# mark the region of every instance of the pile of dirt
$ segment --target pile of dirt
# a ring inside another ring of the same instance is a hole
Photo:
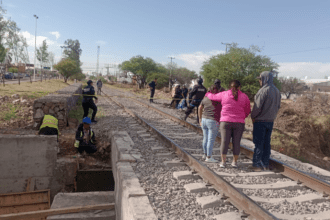
[[[17,94],[16,94],[9,97],[7,96],[1,97],[0,95],[0,107],[1,111],[0,116],[1,114],[0,121],[0,127],[5,128],[32,128],[33,126],[33,104],[35,99],[30,98],[26,97],[21,97]]]
[[[287,103],[281,103],[281,107],[279,111],[276,119],[274,123],[274,127],[285,132],[294,133],[297,135],[301,132],[303,128],[305,123],[312,119],[313,120],[320,116],[330,115],[330,107],[329,103],[324,101],[320,96],[315,96],[314,99],[304,96],[298,98],[295,102]]]
[[[295,139],[297,145],[284,146],[292,152],[295,152],[296,156],[302,155],[310,161],[309,155],[313,153],[315,155],[321,158],[323,158],[330,155],[330,137],[329,133],[330,129],[330,120],[326,118],[330,115],[330,108],[329,99],[323,95],[315,94],[311,96],[304,96],[300,97],[294,102],[282,103],[276,119],[274,123],[274,128],[286,134],[288,134],[282,138],[286,139],[290,136]],[[319,120],[323,118],[325,120]]]

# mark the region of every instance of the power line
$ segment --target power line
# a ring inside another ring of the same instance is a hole
[[[274,56],[283,55],[297,53],[306,52],[320,50],[326,49],[330,49],[330,47],[326,47],[324,48],[320,48],[308,50],[300,51],[285,53],[280,54],[268,55],[270,56]]]

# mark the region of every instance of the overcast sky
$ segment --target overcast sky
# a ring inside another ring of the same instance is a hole
[[[223,1],[217,0],[134,0],[130,1],[124,0],[113,1],[105,0],[58,0],[54,1],[36,0],[3,0],[2,5],[7,11],[7,16],[16,21],[29,44],[30,59],[33,64],[36,20],[32,15],[36,14],[39,18],[37,22],[37,46],[46,38],[49,45],[49,50],[54,51],[58,60],[61,55],[61,46],[66,39],[77,39],[81,42],[83,68],[85,72],[91,71],[96,67],[97,55],[97,46],[100,45],[100,69],[106,64],[120,63],[137,55],[149,57],[162,64],[170,62],[169,56],[175,56],[174,62],[198,73],[203,63],[211,56],[225,51],[225,47],[221,42],[227,43],[236,42],[242,47],[248,47],[253,44],[264,48],[261,54],[269,56],[280,65],[279,71],[281,76],[292,76],[300,78],[307,76],[311,78],[323,78],[330,75],[330,44],[329,40],[330,32],[330,1],[324,0],[305,1],[287,0],[270,1],[238,0]]]

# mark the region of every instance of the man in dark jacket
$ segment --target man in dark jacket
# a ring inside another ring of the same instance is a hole
[[[254,98],[254,104],[253,109],[251,113],[251,118],[253,122],[253,141],[255,145],[254,153],[253,158],[253,165],[249,168],[255,171],[260,171],[264,169],[269,169],[269,160],[271,152],[271,148],[270,143],[274,120],[275,120],[281,103],[281,95],[279,91],[273,83],[273,73],[269,71],[265,71],[260,74],[260,77],[258,77],[261,88],[257,93]]]
[[[97,106],[94,104],[96,103],[98,98],[95,95],[95,91],[94,89],[92,80],[90,80],[86,83],[89,84],[84,88],[82,92],[83,96],[82,106],[84,110],[84,113],[83,118],[87,117],[89,112],[89,108],[91,108],[93,110],[92,117],[91,121],[95,123],[97,122],[95,119],[95,118],[97,111]],[[94,103],[93,98],[95,98],[96,99],[95,103]]]
[[[197,81],[198,84],[194,86],[190,93],[189,94],[189,106],[186,111],[185,113],[185,117],[182,119],[186,120],[187,118],[191,113],[196,106],[197,110],[197,122],[199,125],[198,108],[205,95],[207,91],[207,89],[202,85],[203,81],[202,77],[201,79],[200,77]]]
[[[157,81],[157,78],[155,78],[150,84],[149,82],[150,92],[150,103],[153,103],[153,97],[155,92],[155,88],[157,84],[156,85]]]
[[[221,86],[221,81],[218,79],[217,78],[214,82],[214,86],[215,84],[219,92],[222,92],[226,90],[222,87]]]
[[[171,107],[174,102],[175,104],[175,108],[177,107],[179,103],[182,98],[182,91],[180,87],[180,85],[177,85],[175,89],[175,93],[173,97],[172,101],[169,107]]]
[[[102,85],[103,84],[100,78],[97,82],[97,86],[98,90],[97,94],[100,95],[101,95],[101,91]]]
[[[83,123],[80,124],[76,132],[76,141],[74,146],[77,148],[78,148],[78,152],[81,154],[85,151],[90,154],[93,153],[95,153],[97,150],[95,137],[95,133],[93,131],[90,126],[91,122],[90,118],[89,117],[85,117],[83,120]]]

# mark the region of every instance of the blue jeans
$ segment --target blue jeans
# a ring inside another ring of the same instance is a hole
[[[269,165],[269,160],[271,153],[271,146],[270,144],[271,140],[271,136],[273,128],[273,122],[255,122],[253,125],[253,141],[255,145],[254,153],[253,158],[253,166],[256,167],[268,167]]]
[[[213,146],[217,135],[219,126],[219,122],[215,121],[216,120],[202,118],[202,122],[203,138],[203,150],[205,155],[206,153],[208,157],[211,157],[212,155]]]

